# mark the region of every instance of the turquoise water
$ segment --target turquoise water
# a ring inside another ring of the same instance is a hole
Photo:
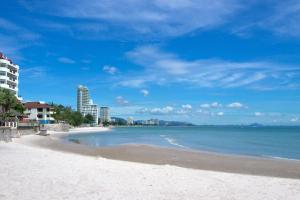
[[[125,144],[145,144],[184,149],[201,150],[224,153],[279,158],[296,159],[300,160],[300,127],[253,127],[231,126],[197,126],[195,127],[139,127],[115,128],[108,132],[70,135],[64,139],[68,141],[77,141],[83,144],[95,147],[109,146],[113,146]]]

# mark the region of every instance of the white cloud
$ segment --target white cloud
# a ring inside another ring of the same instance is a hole
[[[238,109],[246,107],[241,103],[237,102],[233,102],[235,103],[228,104],[227,107],[230,108]]]
[[[98,35],[109,30],[114,37],[121,35],[129,36],[134,35],[145,37],[169,37],[181,35],[197,30],[212,28],[225,23],[244,6],[239,0],[229,0],[225,1],[221,0],[179,0],[175,1],[165,0],[156,0],[152,1],[142,0],[138,0],[127,1],[125,6],[122,0],[109,1],[105,0],[96,0],[82,1],[80,0],[66,1],[53,0],[51,4],[43,1],[34,0],[32,1],[22,1],[22,5],[32,12],[56,16],[85,20],[85,22],[75,29],[79,32],[86,31],[98,33]],[[135,37],[130,38],[135,39]]]
[[[300,119],[297,117],[292,118],[290,121],[292,122],[296,122]]]
[[[145,97],[149,95],[149,91],[145,89],[141,89],[143,90],[139,90],[141,91],[139,92],[143,94],[144,97],[145,95]]]
[[[117,98],[116,96],[116,100],[115,98],[117,104],[121,106],[128,106],[129,105],[129,101],[124,98],[125,97],[119,96]]]
[[[40,38],[40,35],[31,31],[26,28],[11,21],[0,17],[0,42],[1,52],[5,54],[7,56],[14,61],[24,59],[21,51],[25,48],[29,47],[30,46],[37,45]]]
[[[224,112],[218,112],[217,115],[219,116],[223,116],[224,114]]]
[[[30,78],[41,78],[45,76],[46,75],[46,71],[44,67],[38,66],[40,67],[35,67],[25,68],[20,71],[20,72],[23,77]]]
[[[185,104],[181,106],[181,109],[180,109],[175,113],[180,114],[185,114],[193,112],[192,111],[192,106],[189,104]]]
[[[112,75],[116,74],[118,71],[118,70],[115,66],[105,65],[104,67],[103,65],[103,69],[102,67],[103,71],[104,71]]]
[[[175,54],[162,51],[158,46],[141,46],[126,54],[129,60],[144,68],[139,74],[132,74],[130,79],[122,80],[119,83],[123,85],[131,80],[142,80],[143,85],[152,83],[157,84],[179,84],[190,85],[194,87],[210,87],[229,88],[244,87],[254,89],[267,88],[291,88],[291,83],[299,83],[298,79],[300,75],[298,66],[286,66],[269,62],[260,61],[252,62],[236,62],[216,59],[185,60],[180,58]],[[293,78],[289,77],[291,73],[293,73]]]
[[[75,62],[75,61],[69,58],[65,57],[60,57],[59,56],[58,61],[65,64],[74,64]]]
[[[265,114],[260,112],[255,112],[254,115],[258,117],[261,116],[263,116]]]
[[[210,104],[201,104],[200,107],[203,108],[210,108]]]
[[[223,106],[217,102],[213,102],[211,105],[212,108],[219,108]]]
[[[146,114],[161,115],[165,115],[173,113],[174,109],[172,106],[165,106],[167,107],[157,108],[151,108],[153,109],[144,108],[137,111],[138,113],[143,114],[148,113]]]
[[[214,102],[210,104],[207,103],[203,104],[200,105],[201,108],[208,108],[206,109],[211,108],[221,108],[222,106],[223,105],[217,102]]]
[[[118,85],[126,87],[139,88],[143,87],[145,84],[146,80],[141,78],[142,79],[137,78],[129,79],[129,81],[127,77],[126,80],[123,80],[116,84]]]
[[[192,106],[189,104],[184,104],[186,105],[182,105],[183,110],[184,109],[188,109],[188,110],[192,109]]]
[[[273,13],[266,19],[262,21],[259,25],[263,28],[272,30],[279,34],[290,36],[300,37],[300,29],[299,25],[300,17],[300,2],[297,0],[287,0],[283,1],[279,1],[274,4],[273,8]]]

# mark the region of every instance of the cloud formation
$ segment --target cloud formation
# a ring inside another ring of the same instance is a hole
[[[57,60],[62,63],[65,64],[75,64],[75,61],[73,59],[65,57],[59,57]]]
[[[238,102],[233,102],[235,103],[231,103],[226,106],[229,108],[238,109],[242,108],[246,108],[245,107],[242,103]]]
[[[117,96],[119,97],[116,97],[115,101],[117,105],[122,106],[128,106],[129,105],[129,101],[127,100],[123,97],[121,96]]]
[[[8,56],[12,59],[22,59],[22,57],[21,50],[29,46],[35,45],[40,38],[41,36],[38,34],[28,29],[9,20],[0,17],[0,42],[1,52]]]
[[[93,0],[85,1],[75,0],[69,1],[53,0],[50,4],[45,1],[32,0],[34,1],[22,1],[22,5],[29,10],[41,14],[80,20],[85,22],[76,27],[76,25],[72,25],[78,32],[83,31],[95,32],[94,35],[105,32],[108,28],[115,37],[122,34],[127,36],[134,35],[146,37],[172,37],[182,35],[200,29],[209,29],[223,24],[229,21],[231,17],[241,9],[243,5],[239,0],[227,0],[226,2],[222,0],[181,0],[177,1],[165,0],[156,0],[152,1],[142,0],[137,0],[127,1],[125,6],[122,0],[109,1],[105,0]]]
[[[165,106],[167,107],[158,108],[154,108],[150,109],[146,108],[143,108],[137,111],[137,113],[141,114],[145,114],[160,115],[165,115],[173,113],[174,109],[172,106]]]
[[[141,91],[139,92],[143,94],[144,97],[145,95],[145,97],[149,95],[149,91],[145,89],[141,89],[143,90],[139,90]]]
[[[111,74],[112,75],[116,74],[118,71],[118,69],[114,66],[107,65],[103,66],[102,70],[107,73]]]
[[[258,117],[263,116],[265,114],[260,112],[255,112],[254,115]]]
[[[217,115],[219,116],[223,116],[224,114],[224,112],[218,112]]]
[[[175,54],[162,51],[158,46],[141,46],[131,51],[126,54],[129,60],[140,66],[145,70],[139,74],[131,77],[131,79],[121,80],[119,84],[123,86],[132,86],[128,83],[134,82],[139,84],[131,84],[137,87],[152,83],[161,85],[168,84],[183,84],[195,87],[204,87],[233,88],[241,87],[259,90],[285,88],[283,89],[293,88],[299,80],[300,74],[299,75],[300,68],[297,66],[286,66],[274,63],[261,61],[251,62],[239,62],[227,61],[219,59],[210,59],[188,60],[181,59]]]
[[[213,102],[209,104],[208,103],[202,104],[201,103],[200,107],[205,109],[214,108],[221,108],[222,106],[223,105],[217,102]]]

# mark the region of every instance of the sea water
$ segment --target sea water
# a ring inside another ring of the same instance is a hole
[[[66,141],[75,141],[79,143],[95,147],[115,146],[129,144],[144,144],[183,149],[209,151],[223,153],[257,156],[262,157],[267,157],[293,159],[300,160],[300,127],[282,127],[278,126],[270,127],[229,126],[228,126],[193,126],[189,127],[134,127],[114,128],[110,131],[98,133],[87,133],[70,135],[65,138]]]

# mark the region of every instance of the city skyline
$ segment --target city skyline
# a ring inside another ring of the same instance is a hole
[[[127,118],[142,119],[158,118],[164,120],[188,121],[197,124],[247,124],[256,123],[282,125],[300,125],[300,30],[297,25],[300,18],[300,3],[294,0],[261,2],[255,1],[226,1],[216,0],[212,2],[206,1],[179,1],[175,3],[171,1],[130,1],[125,9],[121,2],[95,1],[82,2],[72,1],[29,1],[18,0],[5,3],[0,18],[0,51],[20,66],[19,93],[25,100],[53,102],[71,106],[76,110],[76,86],[82,84],[90,88],[91,98],[100,106],[109,106],[112,116]],[[18,15],[13,14],[10,10],[14,10]]]

